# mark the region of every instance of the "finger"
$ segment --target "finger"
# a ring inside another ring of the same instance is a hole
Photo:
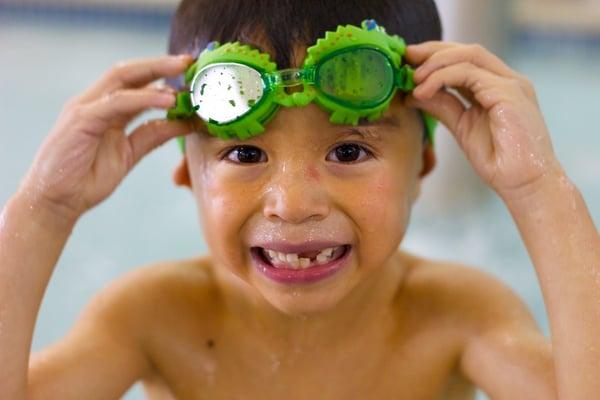
[[[431,55],[439,51],[440,51],[458,46],[460,43],[453,42],[447,41],[430,41],[417,44],[407,46],[406,51],[406,60],[410,63],[414,65],[420,65],[426,61]]]
[[[177,94],[178,92],[177,90],[163,81],[159,81],[157,82],[153,82],[143,87],[145,89],[155,90],[158,91],[166,93]]]
[[[483,47],[477,44],[466,45],[461,43],[433,41],[407,46],[407,60],[411,61],[416,65],[421,65],[415,72],[415,79],[416,83],[424,81],[434,70],[444,68],[452,63],[443,60],[449,52],[454,52],[460,49],[460,52],[469,52],[474,55],[472,56],[473,62],[465,61],[489,70],[501,76],[516,80],[519,84],[525,94],[537,104],[537,96],[532,82],[525,76],[513,70],[499,58]],[[432,67],[425,65],[429,63],[430,58],[436,64]],[[440,67],[435,66],[440,63],[444,65]],[[437,55],[443,52],[445,56]],[[460,92],[466,97],[467,94]]]
[[[491,101],[485,96],[478,96],[484,92],[488,92],[490,88],[506,86],[507,82],[516,82],[516,80],[501,77],[486,70],[476,67],[469,63],[463,63],[450,66],[434,72],[423,82],[413,90],[413,95],[417,98],[422,99],[426,99],[431,97],[444,86],[453,87],[459,89],[467,89],[472,93],[477,101],[487,110],[496,103]],[[513,91],[510,95],[514,95]]]
[[[102,136],[108,128],[117,124],[124,124],[142,112],[152,108],[167,109],[175,106],[175,96],[172,94],[149,90],[138,89],[136,90],[121,90],[105,96],[99,100],[79,107],[77,113],[81,115],[86,124],[85,129],[88,133],[97,136]]]
[[[166,56],[150,59],[144,59],[118,63],[108,71],[90,88],[77,98],[78,102],[83,103],[93,101],[107,94],[120,89],[129,88],[138,88],[164,77],[169,77],[176,76],[184,72],[189,66],[193,60],[190,55],[183,55],[179,56]]]
[[[453,133],[457,131],[460,119],[466,110],[463,104],[453,95],[443,90],[435,94],[432,98],[425,100],[418,99],[412,95],[408,95],[406,99],[406,105],[409,107],[416,108],[425,111],[437,119],[449,129]]]
[[[469,45],[458,44],[454,46],[444,48],[431,54],[415,72],[414,77],[416,83],[424,81],[431,73],[442,68],[455,64],[467,62],[502,76],[518,79],[519,74],[506,65],[503,61],[483,47],[477,44]]]
[[[431,98],[427,100],[420,100],[411,95],[407,100],[407,105],[426,111],[443,123],[454,137],[460,147],[467,152],[467,155],[485,158],[490,152],[492,148],[492,139],[490,135],[485,133],[485,129],[476,129],[486,123],[485,118],[481,118],[483,112],[481,108],[474,108],[467,110],[457,98],[452,94],[444,90],[440,90]],[[480,149],[480,151],[474,153],[469,149]]]
[[[164,143],[175,137],[185,135],[193,132],[193,129],[188,121],[176,120],[172,121],[160,119],[146,122],[134,130],[128,137],[132,149],[133,159],[133,165],[137,164],[141,159],[153,150]]]

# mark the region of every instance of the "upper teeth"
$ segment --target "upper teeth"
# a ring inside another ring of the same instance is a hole
[[[289,265],[296,269],[303,268],[308,268],[311,264],[311,260],[308,258],[299,258],[298,254],[294,253],[283,253],[268,249],[265,249],[272,262],[280,264],[284,264]],[[316,257],[316,264],[321,265],[327,263],[331,258],[334,253],[340,246],[323,249]]]

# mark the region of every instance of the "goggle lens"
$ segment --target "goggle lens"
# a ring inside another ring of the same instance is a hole
[[[394,89],[394,74],[392,65],[386,56],[377,50],[366,49],[354,49],[335,55],[327,60],[321,65],[316,74],[316,86],[327,95],[339,103],[358,108],[372,108],[387,100]]]
[[[199,106],[197,113],[204,121],[225,124],[233,121],[247,114],[264,95],[264,83],[260,73],[256,70],[243,64],[233,63],[220,63],[209,65],[198,73],[191,86],[192,105]]]

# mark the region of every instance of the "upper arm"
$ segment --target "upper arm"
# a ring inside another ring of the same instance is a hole
[[[119,398],[138,380],[147,374],[150,369],[139,335],[140,316],[131,289],[135,274],[128,274],[97,294],[85,308],[77,321],[68,334],[58,342],[43,350],[33,354],[30,360],[28,391],[30,400],[111,399]]]
[[[472,302],[477,322],[468,336],[461,359],[461,368],[466,376],[495,400],[523,398],[534,400],[556,399],[553,356],[549,340],[542,335],[523,301],[511,290],[499,281],[482,273],[477,272],[477,285],[471,286]]]

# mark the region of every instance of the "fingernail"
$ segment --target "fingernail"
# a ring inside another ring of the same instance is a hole
[[[415,96],[421,94],[423,91],[423,86],[416,86],[413,90],[413,96]]]
[[[173,88],[171,86],[165,85],[167,86],[161,86],[159,89],[159,91],[169,94],[173,94],[173,95],[177,93],[177,91]]]
[[[182,61],[187,63],[191,61],[192,60],[192,56],[189,54],[180,54],[182,55],[178,55],[177,58]]]
[[[418,67],[415,71],[413,75],[413,77],[415,80],[419,80],[421,74],[423,70],[423,68],[422,67]]]
[[[168,107],[174,106],[176,102],[176,98],[174,94],[168,94],[164,93],[166,94],[161,94],[159,98],[160,99],[160,103]]]

